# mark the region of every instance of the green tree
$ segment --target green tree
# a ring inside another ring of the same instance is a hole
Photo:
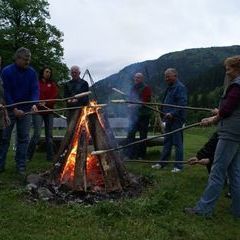
[[[63,41],[63,33],[59,31],[56,27],[46,22],[50,18],[49,9],[48,10],[49,5],[47,0],[0,0],[0,54],[3,58],[4,63],[7,64],[11,62],[15,50],[22,46],[30,49],[32,53],[32,64],[37,71],[44,66],[48,65],[53,68],[55,80],[60,81],[68,78],[68,69],[65,63],[63,63],[63,48],[61,44]]]

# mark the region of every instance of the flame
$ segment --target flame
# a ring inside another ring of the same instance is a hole
[[[71,143],[72,147],[70,154],[69,154],[65,165],[61,175],[60,178],[60,182],[63,183],[67,183],[72,186],[73,184],[75,168],[76,158],[77,154],[78,142],[79,136],[82,130],[82,129],[86,129],[87,142],[88,141],[89,143],[90,137],[90,132],[88,126],[87,118],[88,114],[97,113],[98,116],[98,110],[102,107],[98,107],[97,103],[95,101],[91,101],[88,106],[87,106],[82,109],[81,118],[78,120],[73,138]],[[104,185],[103,177],[102,174],[99,162],[97,157],[89,154],[87,158],[86,168],[87,182],[93,186],[100,186]],[[100,121],[101,126],[103,126],[102,122]],[[100,120],[99,115],[98,118]]]
[[[61,180],[61,182],[68,183],[66,182],[70,183],[73,182],[74,176],[75,163],[76,159],[77,146],[74,146],[71,151],[69,155],[65,166],[60,178]]]

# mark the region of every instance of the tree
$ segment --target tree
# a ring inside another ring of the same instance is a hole
[[[48,65],[53,68],[55,78],[59,81],[68,78],[68,69],[65,63],[63,63],[63,48],[61,44],[63,41],[63,33],[59,31],[56,27],[46,22],[46,20],[50,18],[48,7],[49,5],[47,0],[0,0],[0,54],[3,58],[4,63],[7,64],[11,62],[14,52],[20,47],[26,47],[30,49],[32,53],[32,65],[38,70],[44,66]]]

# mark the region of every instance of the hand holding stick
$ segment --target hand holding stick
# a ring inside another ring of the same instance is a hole
[[[201,122],[201,126],[209,126],[218,122],[219,118],[219,116],[217,115],[215,116],[214,116],[202,119]]]
[[[204,165],[208,165],[210,162],[209,158],[198,159],[197,157],[192,157],[186,162],[190,165],[197,165],[195,164]]]

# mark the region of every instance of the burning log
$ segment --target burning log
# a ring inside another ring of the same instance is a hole
[[[87,158],[87,154],[88,146],[86,129],[85,128],[81,130],[79,135],[78,146],[77,152],[76,159],[79,159],[79,161],[76,161],[75,165],[74,174],[74,189],[87,191],[87,179],[86,172]]]
[[[122,186],[127,186],[129,185],[131,181],[130,180],[129,175],[125,166],[123,163],[122,157],[119,152],[115,151],[115,152],[108,153],[108,155],[110,159],[114,159],[118,173],[121,183]],[[105,116],[104,111],[101,110],[103,109],[99,109],[98,112],[98,116],[103,127],[104,132],[104,136],[106,136],[107,145],[105,145],[111,147],[109,148],[114,148],[118,147],[118,145],[111,127],[107,117]]]
[[[72,146],[70,145],[71,139],[72,139],[76,128],[76,124],[77,120],[81,115],[81,110],[76,110],[78,111],[75,111],[71,121],[66,131],[63,141],[62,141],[59,149],[58,152],[55,157],[54,160],[55,165],[52,171],[52,179],[54,182],[58,178],[60,173],[62,172],[67,160],[66,157],[67,156],[70,154]]]
[[[113,157],[108,154],[104,154],[99,157],[99,159],[102,171],[104,176],[105,184],[106,191],[110,191],[121,190],[122,188],[116,165]],[[93,113],[88,116],[89,126],[89,128],[92,138],[95,149],[102,149],[102,147],[106,147],[110,145],[108,141],[108,139],[104,130],[104,126],[99,122],[98,118],[97,113]]]

